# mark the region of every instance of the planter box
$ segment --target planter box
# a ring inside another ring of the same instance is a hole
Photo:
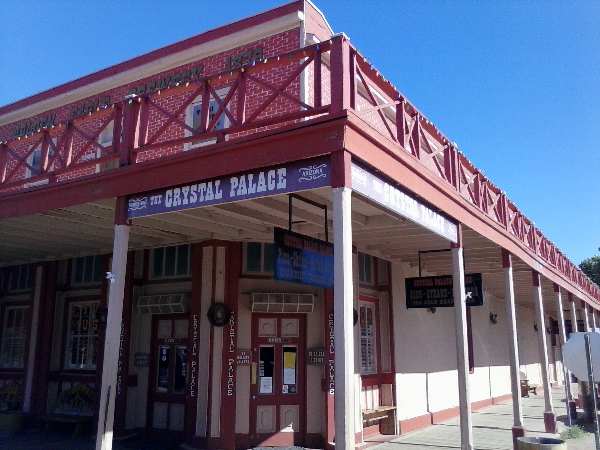
[[[562,440],[553,438],[537,437],[518,437],[517,440],[517,446],[518,450],[567,450],[567,444]]]
[[[0,431],[13,433],[19,431],[23,428],[24,420],[24,415],[20,412],[0,412]]]

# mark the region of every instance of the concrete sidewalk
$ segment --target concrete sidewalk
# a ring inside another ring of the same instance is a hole
[[[473,432],[475,449],[482,450],[513,450],[511,429],[513,424],[512,405],[509,401],[473,413]],[[458,419],[453,419],[397,438],[389,442],[379,444],[372,448],[376,450],[444,450],[460,448],[460,430],[458,426]],[[528,435],[536,436],[559,437],[544,432],[543,414],[544,410],[544,395],[533,395],[528,398],[523,398],[523,405],[524,425]],[[563,431],[566,427],[564,423],[566,412],[564,400],[564,391],[557,389],[553,389],[553,402],[558,421],[559,432]],[[582,439],[567,440],[568,450],[594,450],[594,439],[592,434],[587,433]]]

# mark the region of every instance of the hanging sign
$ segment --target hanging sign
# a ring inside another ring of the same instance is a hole
[[[334,267],[333,258],[333,247],[331,243],[279,228],[275,228],[274,233],[275,252],[274,273],[274,279],[327,288],[332,288]]]
[[[416,223],[450,241],[456,243],[458,234],[458,228],[456,224],[413,196],[391,185],[379,177],[352,163],[351,171],[352,189],[356,192],[391,211]]]
[[[406,293],[406,302],[407,308],[426,308],[449,307],[454,306],[453,291],[453,277],[450,275],[446,276],[435,276],[408,278],[405,281]],[[484,302],[481,273],[465,274],[466,306],[481,306]]]
[[[233,176],[214,179],[160,190],[129,198],[128,203],[128,217],[133,218],[205,206],[214,205],[324,187],[330,185],[330,167],[329,160],[324,158],[307,161],[299,161],[276,167],[246,172]]]

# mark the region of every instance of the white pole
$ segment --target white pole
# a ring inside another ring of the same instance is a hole
[[[572,332],[574,333],[579,331],[578,328],[577,313],[575,301],[571,293],[568,293],[569,302],[570,306],[571,317],[572,327]]]
[[[515,304],[513,275],[512,262],[512,255],[507,251],[503,249],[502,254],[504,272],[505,294],[505,302],[507,317],[509,344],[510,373],[511,377],[511,387],[513,410],[513,425],[512,429],[513,441],[513,448],[517,448],[516,438],[524,436],[525,432],[523,425],[523,421],[520,382],[520,370],[517,333]]]
[[[456,341],[457,353],[457,363],[459,398],[461,445],[462,450],[473,450],[473,441],[471,408],[469,386],[468,347],[467,337],[466,314],[466,302],[464,272],[464,266],[462,242],[462,232],[459,226],[459,243],[452,246],[453,280],[453,292],[455,315]]]
[[[27,413],[31,412],[31,408],[34,374],[39,368],[35,367],[36,355],[39,327],[39,314],[42,291],[42,283],[45,267],[41,265],[35,266],[34,285],[33,300],[28,354],[26,370],[26,375],[23,404],[23,412]]]
[[[567,411],[567,422],[570,426],[572,425],[571,406],[573,400],[570,385],[570,380],[571,376],[570,371],[567,370],[564,364],[563,347],[566,342],[566,334],[564,314],[561,291],[558,285],[554,283],[554,292],[556,293],[556,297],[558,313],[558,317],[560,341],[561,363],[563,369],[563,373]]]
[[[114,242],[112,258],[111,276],[109,282],[108,314],[106,326],[101,390],[98,419],[96,445],[96,450],[112,450],[113,425],[115,405],[116,383],[117,379],[120,339],[126,271],[129,234],[129,226],[117,224],[114,229]]]
[[[592,307],[591,311],[592,321],[593,330],[592,331],[596,332],[597,326],[596,317],[596,313],[594,309]]]
[[[552,396],[550,383],[548,373],[548,362],[545,320],[541,282],[539,272],[532,271],[533,283],[533,293],[536,315],[536,320],[538,324],[538,328],[537,332],[538,338],[538,348],[539,352],[545,403],[544,422],[546,432],[552,433],[556,433],[556,420],[552,402]]]
[[[335,344],[335,399],[334,403],[335,419],[335,447],[339,450],[354,450],[355,446],[354,362],[353,295],[352,256],[351,189],[346,187],[333,188],[334,265],[334,322]]]
[[[591,332],[590,322],[589,317],[587,304],[584,302],[582,302],[583,311],[584,315],[584,323],[585,331],[587,332]]]

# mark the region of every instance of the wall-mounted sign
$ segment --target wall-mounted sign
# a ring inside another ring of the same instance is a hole
[[[251,350],[249,349],[238,349],[237,352],[237,365],[240,366],[249,366],[251,362]]]
[[[307,365],[323,365],[325,361],[325,351],[323,347],[319,347],[317,348],[309,348],[307,351]]]
[[[391,185],[382,179],[353,163],[351,170],[352,187],[355,192],[359,193],[374,202],[386,208],[399,215],[408,219],[453,242],[457,243],[458,229],[456,224],[411,195],[402,191],[396,187]]]
[[[21,137],[32,134],[36,132],[41,129],[48,128],[52,126],[56,125],[56,113],[52,112],[40,117],[35,118],[31,119],[27,119],[17,124],[13,132],[13,137]]]
[[[253,64],[259,61],[263,60],[263,48],[261,47],[254,48],[248,49],[237,54],[229,56],[226,60],[226,70],[236,70],[243,67]]]
[[[435,276],[408,278],[405,281],[406,293],[406,302],[407,308],[415,308],[450,307],[454,306],[453,291],[453,277],[450,275],[446,276]],[[465,274],[465,280],[466,302],[467,306],[481,306],[484,302],[484,298],[482,286],[482,277],[480,273]]]
[[[293,282],[327,288],[333,287],[333,274],[334,270],[333,253],[333,244],[280,228],[275,228],[274,233],[275,254],[274,271],[274,279]]]
[[[134,356],[134,366],[138,368],[142,368],[150,366],[149,365],[149,357],[150,357],[149,353],[136,352]]]
[[[105,108],[111,105],[111,99],[110,95],[103,95],[95,98],[86,100],[76,105],[71,108],[69,116],[71,120],[76,118],[81,117],[94,112],[99,108]]]
[[[201,80],[204,70],[204,66],[201,64],[194,67],[152,80],[130,88],[128,94],[131,95],[139,95],[138,96],[150,94],[160,90],[164,90],[170,88],[189,82]]]
[[[323,187],[330,185],[330,167],[328,159],[318,159],[307,162],[300,161],[277,167],[247,172],[234,176],[221,178],[169,188],[130,198],[128,202],[128,217],[133,218],[199,207],[226,203]]]

